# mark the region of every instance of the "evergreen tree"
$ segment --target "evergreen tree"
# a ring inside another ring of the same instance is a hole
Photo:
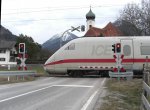
[[[26,50],[26,54],[28,54],[27,64],[28,63],[41,63],[41,62],[43,63],[47,60],[50,55],[51,55],[49,51],[45,50],[42,49],[42,46],[33,40],[32,37],[26,35],[20,34],[18,38],[17,36],[17,40],[16,47],[18,47],[19,47],[19,43],[25,43]],[[17,48],[17,52],[18,51],[20,50]]]

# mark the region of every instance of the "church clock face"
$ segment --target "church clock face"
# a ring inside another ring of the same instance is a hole
[[[89,24],[92,24],[92,21],[89,21]]]

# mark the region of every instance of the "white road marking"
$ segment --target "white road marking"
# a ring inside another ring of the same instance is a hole
[[[62,86],[67,87],[86,87],[90,88],[94,86],[90,86],[78,85],[52,85],[50,86],[49,86],[39,89],[32,91],[22,94],[8,98],[1,100],[0,99],[0,103],[3,102],[14,99],[20,97],[30,94],[44,90],[48,88],[60,86],[58,87]]]
[[[90,104],[97,93],[99,91],[95,91],[88,100],[84,105],[81,110],[86,110],[89,105]]]
[[[81,109],[82,110],[86,110],[89,105],[92,101],[95,96],[98,92],[98,90],[94,92],[84,105]],[[106,77],[102,82],[100,86],[102,87],[106,80]]]
[[[102,87],[104,84],[106,80],[106,77],[102,82],[100,86]]]
[[[58,87],[56,86],[62,87],[60,86],[65,87],[81,87],[85,88],[83,87],[88,88],[92,88],[93,86],[80,85],[52,85],[54,86]]]
[[[27,84],[31,84],[35,85],[33,84],[38,82],[36,81],[45,81],[51,79],[53,79],[53,77],[49,78],[42,78],[35,81],[29,82],[16,83],[10,84],[0,85],[0,89],[4,89],[16,87],[21,86],[26,86]]]
[[[43,90],[49,88],[54,87],[52,85],[47,87],[46,87],[32,91],[22,94],[12,97],[1,100],[0,99],[0,103],[3,102],[14,99],[20,97],[30,94]]]
[[[18,95],[8,98],[1,100],[0,99],[0,103],[3,102],[7,101],[20,97],[30,94],[44,90],[52,87],[60,86],[73,87],[89,87],[90,88],[94,86],[77,85],[50,85],[52,86],[48,86],[40,89],[35,90],[25,93]],[[84,106],[83,106],[81,110],[86,110],[89,105],[97,93],[99,91],[95,91],[92,95],[88,100]],[[102,81],[101,85],[101,87],[104,83],[106,79],[106,78]]]

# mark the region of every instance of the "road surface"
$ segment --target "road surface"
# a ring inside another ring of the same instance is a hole
[[[78,78],[58,77],[49,77],[47,78],[42,78],[32,82],[19,83],[15,84],[0,85],[0,110],[88,110],[93,109],[94,106],[96,102],[98,95],[101,94],[106,79],[102,78]]]

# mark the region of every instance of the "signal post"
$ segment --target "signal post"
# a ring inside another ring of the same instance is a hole
[[[19,65],[18,70],[22,70],[20,69],[23,68],[23,70],[27,70],[27,68],[25,62],[28,56],[26,53],[25,43],[19,43],[19,51],[18,58],[21,62],[20,67]]]
[[[114,77],[118,78],[119,81],[121,77],[122,78],[126,78],[127,80],[132,79],[133,75],[133,71],[126,71],[123,66],[122,63],[122,59],[123,61],[124,56],[125,55],[121,54],[121,43],[117,43],[112,45],[112,50],[114,53],[114,55],[113,56],[116,62],[116,66],[113,68],[113,72],[111,72],[110,70],[109,75],[112,79]]]

